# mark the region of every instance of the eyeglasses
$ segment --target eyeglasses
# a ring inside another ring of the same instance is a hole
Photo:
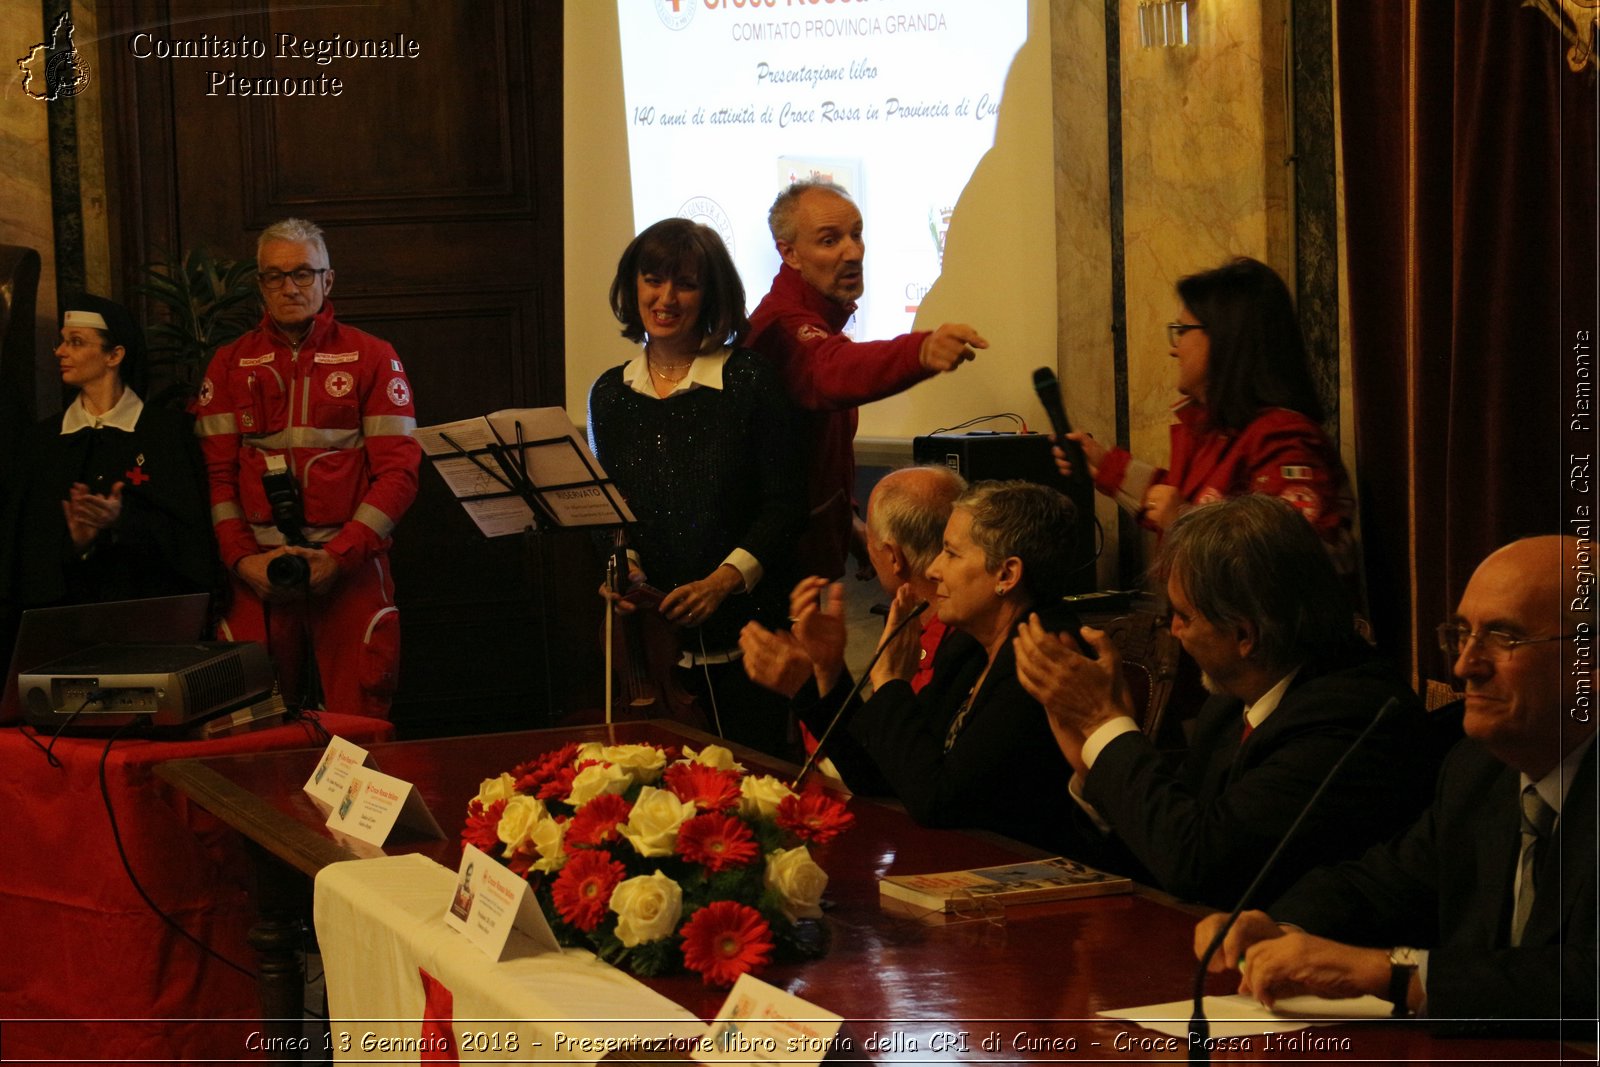
[[[257,272],[257,280],[263,289],[274,290],[282,287],[286,279],[291,279],[298,288],[307,288],[319,277],[332,268],[315,268],[304,267],[289,271],[269,270]]]
[[[1173,322],[1166,324],[1166,328],[1169,344],[1175,347],[1179,342],[1182,335],[1192,330],[1205,330],[1205,324]]]
[[[1519,638],[1505,632],[1491,629],[1474,632],[1464,624],[1447,622],[1439,625],[1436,631],[1440,649],[1452,657],[1458,657],[1469,643],[1475,641],[1481,656],[1492,659],[1508,659],[1521,645],[1544,643],[1565,639],[1573,635],[1564,633],[1535,638]]]

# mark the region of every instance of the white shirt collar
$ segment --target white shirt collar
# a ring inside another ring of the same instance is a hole
[[[693,359],[684,378],[675,384],[669,397],[696,387],[703,387],[719,390],[723,389],[723,368],[732,351],[725,347],[715,353],[700,355]],[[623,366],[623,380],[636,392],[658,399],[652,381],[647,359],[643,351]]]
[[[144,405],[139,396],[130,388],[124,388],[123,395],[110,410],[98,416],[89,414],[83,405],[83,398],[81,393],[63,414],[61,434],[66,435],[87,428],[110,427],[130,433],[134,431]]]
[[[1534,785],[1541,798],[1559,815],[1583,757],[1594,743],[1596,737],[1593,735],[1577,746],[1554,768],[1535,783],[1526,773],[1520,775],[1520,786],[1523,790],[1530,784]]]
[[[1246,720],[1253,729],[1259,727],[1278,706],[1300,669],[1297,667],[1254,702],[1245,706],[1244,715]]]

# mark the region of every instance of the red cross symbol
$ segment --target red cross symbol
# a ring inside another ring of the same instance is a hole
[[[134,486],[140,486],[144,482],[150,480],[148,475],[144,473],[141,466],[137,466],[125,472],[124,478]]]

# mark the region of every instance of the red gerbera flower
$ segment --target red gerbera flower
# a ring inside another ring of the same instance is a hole
[[[592,931],[605,916],[611,893],[625,875],[625,868],[602,851],[581,850],[574,853],[559,873],[552,887],[552,900],[561,918],[574,927],[585,932]]]
[[[663,776],[663,781],[668,789],[683,802],[692,802],[705,811],[726,811],[736,805],[740,798],[739,774],[730,770],[721,770],[699,763],[678,763],[668,767]]]
[[[741,974],[752,972],[770,962],[773,947],[769,925],[759,912],[749,906],[733,901],[724,900],[710,903],[694,913],[681,929],[684,966],[700,973],[707,985],[731,986]]]
[[[538,856],[536,851],[520,848],[505,858],[508,868],[519,877],[526,878]]]
[[[538,794],[540,788],[565,769],[570,769],[578,749],[577,743],[572,743],[515,767],[511,772],[516,779],[515,787],[518,791]]]
[[[802,839],[820,844],[830,841],[853,825],[854,816],[847,811],[844,804],[823,790],[812,790],[800,795],[785,797],[778,806],[776,820],[780,827],[793,833]]]
[[[684,859],[704,866],[712,872],[746,865],[756,860],[760,850],[750,829],[739,818],[719,813],[711,812],[690,818],[678,828],[677,850]]]
[[[577,769],[569,765],[556,771],[539,786],[535,794],[540,800],[566,800],[571,792],[573,781],[577,773]]]
[[[461,840],[463,844],[471,844],[486,853],[490,853],[501,844],[497,835],[497,826],[507,802],[505,799],[494,801],[486,810],[476,797],[469,802],[468,816],[461,832]]]
[[[629,818],[632,805],[621,796],[612,794],[601,794],[578,810],[569,823],[565,839],[567,846],[589,845],[593,846],[617,837],[616,826]]]

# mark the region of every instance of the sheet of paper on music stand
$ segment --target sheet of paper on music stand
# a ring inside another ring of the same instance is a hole
[[[445,482],[485,537],[515,535],[546,521],[530,507],[525,492],[538,499],[561,526],[612,525],[635,518],[561,408],[499,410],[487,416],[417,429],[415,437]]]
[[[1268,1009],[1252,998],[1236,994],[1225,996],[1204,997],[1204,1008],[1212,1038],[1223,1038],[1296,1031],[1310,1026],[1331,1025],[1341,1021],[1390,1018],[1393,1005],[1374,996],[1344,999],[1328,999],[1309,996],[1285,998],[1276,1002],[1276,1010]],[[1103,1017],[1122,1019],[1169,1036],[1187,1038],[1192,1010],[1192,999],[1154,1005],[1098,1012]]]

